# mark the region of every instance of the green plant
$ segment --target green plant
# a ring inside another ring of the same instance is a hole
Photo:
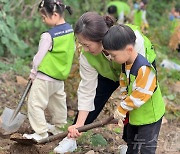
[[[0,74],[7,71],[11,71],[15,72],[16,75],[19,75],[27,77],[28,76],[30,72],[29,61],[25,59],[17,58],[16,58],[11,62],[7,63],[6,61],[6,63],[2,61],[0,61]]]
[[[100,134],[96,134],[92,136],[91,139],[91,144],[94,146],[106,146],[108,144],[105,138]]]
[[[20,56],[24,57],[27,55],[25,51],[26,49],[27,51],[28,46],[24,41],[19,38],[16,32],[17,32],[16,26],[15,23],[15,19],[13,16],[12,17],[10,12],[11,10],[9,2],[10,1],[0,0],[1,4],[0,5],[1,10],[0,13],[0,45],[1,43],[0,50],[0,55],[2,56],[6,55],[7,57],[8,53],[9,53],[14,56]]]

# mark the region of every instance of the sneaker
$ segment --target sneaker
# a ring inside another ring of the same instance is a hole
[[[48,132],[54,135],[61,133],[63,133],[63,131],[62,131],[57,127],[54,125],[50,125],[52,124],[47,123],[48,128]]]
[[[66,138],[68,137],[64,138],[60,143],[59,141],[59,144],[54,150],[55,153],[59,153],[62,154],[68,152],[72,152],[77,149],[77,147],[76,140],[71,138]]]
[[[40,134],[35,133],[33,134],[23,134],[23,138],[24,137],[28,139],[36,139],[34,140],[39,141],[40,140],[48,137],[48,133],[44,133]]]

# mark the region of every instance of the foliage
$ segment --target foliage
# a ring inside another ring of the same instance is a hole
[[[28,60],[19,58],[16,58],[12,61],[6,61],[8,60],[4,61],[0,60],[0,74],[7,71],[11,71],[15,72],[16,75],[26,76],[26,77],[28,76],[30,71],[30,67],[28,66],[29,62]]]
[[[15,21],[15,17],[11,16],[10,13],[11,10],[9,2],[10,1],[0,0],[1,3],[0,4],[1,11],[0,12],[0,34],[1,38],[0,40],[0,44],[2,44],[0,47],[0,55],[6,55],[6,57],[9,53],[14,56],[20,56],[24,57],[28,55],[26,53],[25,51],[28,47],[26,43],[19,38],[16,32],[17,31]]]
[[[96,134],[92,136],[91,139],[91,144],[94,146],[106,146],[108,144],[105,138],[100,134]]]
[[[106,146],[108,144],[105,138],[100,134],[93,134],[92,131],[86,131],[88,132],[84,132],[78,139],[78,143],[83,144],[91,144],[93,146]]]
[[[121,130],[122,131],[120,127],[116,127],[112,130],[115,132],[119,134],[120,132],[121,134]]]

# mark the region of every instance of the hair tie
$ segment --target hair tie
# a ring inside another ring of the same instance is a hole
[[[56,10],[56,6],[57,2],[58,1],[54,0],[54,5],[53,12],[57,11]]]
[[[40,7],[41,5],[41,8],[44,7],[44,0],[42,0]]]

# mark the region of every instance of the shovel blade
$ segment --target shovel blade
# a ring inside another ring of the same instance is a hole
[[[1,116],[2,123],[1,121],[0,128],[2,128],[4,130],[3,134],[6,135],[16,132],[20,127],[23,123],[26,118],[26,115],[19,113],[18,114],[15,118],[15,119],[11,121],[11,118],[14,112],[15,111],[9,108],[5,107],[5,108]]]

